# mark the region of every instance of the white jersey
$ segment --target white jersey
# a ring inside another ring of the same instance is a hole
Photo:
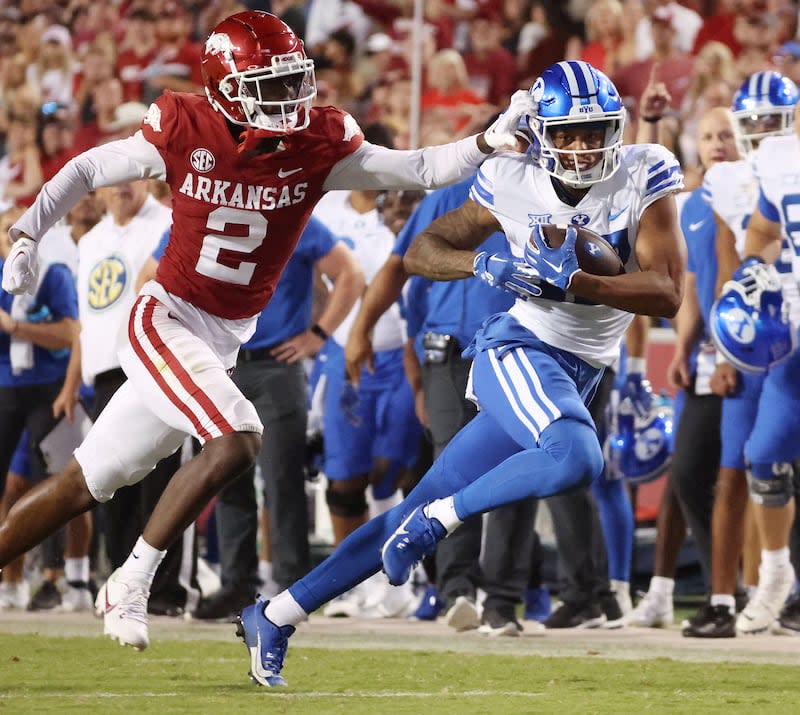
[[[69,268],[73,276],[77,278],[79,254],[77,245],[73,239],[71,227],[65,223],[59,223],[47,232],[40,241],[39,252],[41,259],[51,264],[56,263],[62,263]]]
[[[137,215],[125,225],[120,227],[109,213],[81,238],[78,245],[79,261],[77,286],[81,327],[82,377],[85,384],[93,384],[95,375],[121,366],[117,353],[126,331],[132,306],[136,298],[135,283],[142,266],[158,245],[161,237],[172,221],[171,211],[149,195]]]
[[[492,157],[483,164],[470,191],[470,198],[490,210],[500,223],[514,255],[522,256],[532,228],[538,224],[570,224],[588,228],[603,236],[617,249],[628,273],[640,270],[635,255],[635,242],[642,213],[652,203],[681,189],[683,185],[683,177],[676,158],[666,149],[657,145],[633,145],[621,147],[620,167],[611,178],[592,187],[575,207],[565,204],[555,191],[550,177],[528,154],[504,153]],[[610,366],[618,356],[620,341],[634,315],[612,307],[533,299],[529,301],[517,300],[509,312],[523,325],[548,344],[573,353],[593,366]]]
[[[791,272],[781,273],[784,298],[789,303],[791,321],[800,325],[800,290],[798,286],[800,279],[800,142],[795,134],[787,136],[770,137],[763,140],[755,154],[754,167],[761,193],[758,205],[765,217],[781,224],[783,240],[781,260],[792,266]]]
[[[350,205],[350,191],[333,191],[322,197],[312,214],[342,240],[347,242],[365,275],[367,283],[371,282],[391,253],[396,237],[389,228],[384,225],[376,208],[363,214],[357,211]],[[406,328],[397,303],[393,303],[389,310],[381,316],[374,328],[372,343],[375,352],[398,349],[404,345],[406,337]],[[333,333],[334,340],[341,345],[345,344],[360,305],[360,298],[352,308],[345,319]]]
[[[702,190],[702,196],[709,204],[713,210],[734,234],[736,251],[743,256],[747,225],[758,200],[758,182],[752,161],[747,159],[730,162],[720,162],[710,167],[705,174]]]

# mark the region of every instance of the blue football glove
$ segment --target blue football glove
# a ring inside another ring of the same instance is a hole
[[[527,263],[533,267],[542,280],[566,292],[571,282],[573,275],[580,270],[576,253],[577,229],[573,226],[568,226],[563,244],[557,248],[549,248],[543,235],[541,225],[537,224],[532,231],[530,240],[526,244],[524,257]]]
[[[362,420],[356,411],[360,403],[360,398],[356,389],[350,381],[346,379],[339,400],[339,405],[345,417],[353,426],[358,427],[362,424]]]
[[[651,410],[653,402],[653,393],[652,388],[648,380],[640,373],[628,373],[624,383],[620,391],[620,403],[627,402],[630,406],[634,415],[639,418],[644,418],[648,416]]]
[[[473,274],[492,287],[508,291],[523,299],[543,297],[542,282],[536,270],[529,265],[522,259],[516,257],[509,253],[495,253],[481,252],[476,255],[473,265]]]

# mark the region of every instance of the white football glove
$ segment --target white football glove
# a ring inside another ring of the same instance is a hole
[[[37,242],[25,236],[15,241],[3,267],[2,288],[9,293],[17,295],[32,291],[35,286],[39,270],[38,247]]]
[[[508,107],[484,132],[484,139],[488,145],[494,149],[508,149],[513,150],[517,148],[518,138],[516,134],[521,117],[535,115],[538,108],[537,103],[527,90],[517,90],[512,96]]]

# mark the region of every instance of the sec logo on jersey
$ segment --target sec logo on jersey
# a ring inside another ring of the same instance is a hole
[[[211,152],[204,148],[198,148],[193,151],[190,157],[190,163],[195,170],[200,173],[206,173],[212,170],[216,163],[215,158]]]
[[[115,303],[123,293],[128,281],[128,272],[124,262],[119,256],[111,256],[101,260],[90,271],[88,281],[88,303],[93,310],[102,311]]]

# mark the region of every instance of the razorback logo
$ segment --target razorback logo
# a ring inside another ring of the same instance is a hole
[[[153,102],[148,109],[143,119],[143,123],[151,126],[154,132],[161,132],[160,119],[161,121],[161,109]]]

